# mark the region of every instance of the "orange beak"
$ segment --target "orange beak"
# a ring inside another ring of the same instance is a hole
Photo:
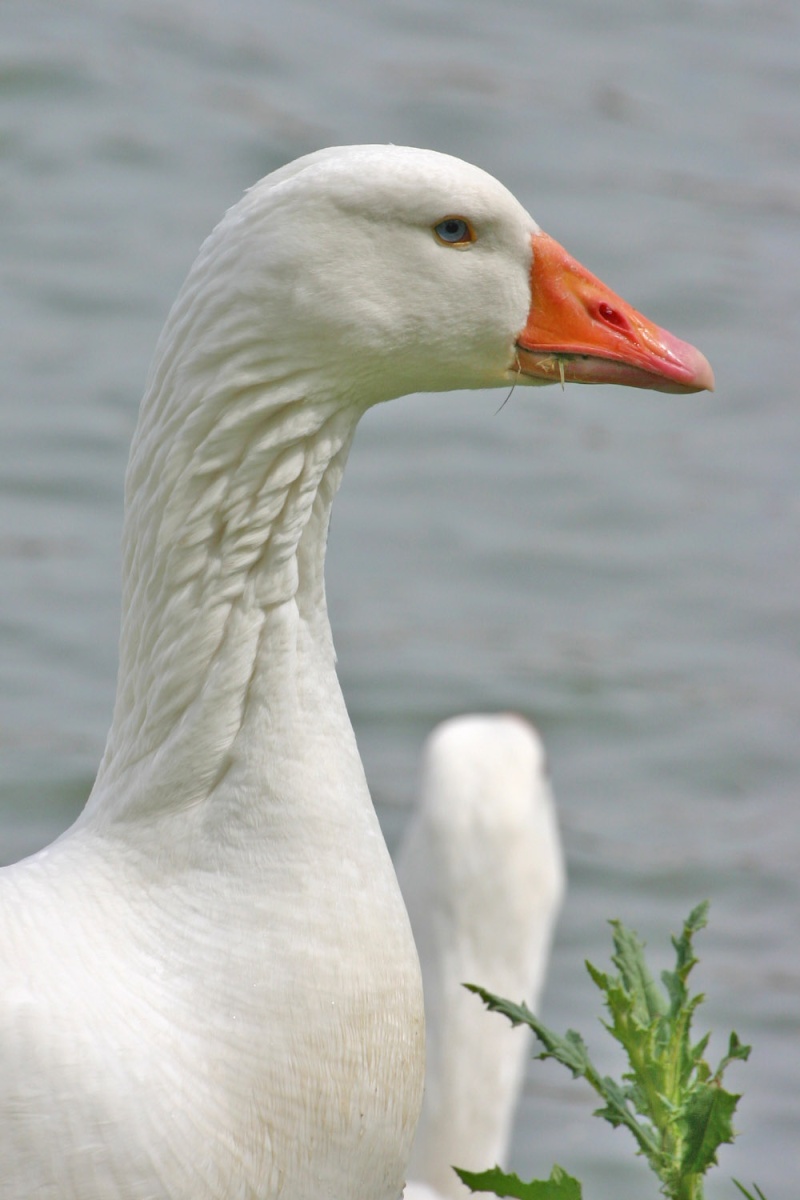
[[[516,340],[517,366],[521,374],[546,382],[613,383],[668,392],[687,393],[714,388],[713,372],[707,360],[698,350],[649,321],[609,289],[544,232],[532,236],[531,307],[526,325]]]

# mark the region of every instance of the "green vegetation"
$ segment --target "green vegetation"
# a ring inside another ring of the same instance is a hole
[[[704,996],[688,992],[687,980],[696,962],[692,937],[706,925],[708,903],[702,903],[691,912],[679,937],[671,938],[677,956],[674,970],[662,972],[663,989],[655,982],[645,962],[643,942],[618,921],[612,921],[615,975],[603,972],[587,962],[587,970],[600,991],[610,1018],[602,1024],[624,1050],[629,1065],[619,1081],[600,1074],[591,1061],[584,1039],[571,1029],[563,1037],[550,1030],[525,1006],[497,997],[475,985],[467,985],[491,1010],[503,1013],[512,1023],[529,1025],[544,1048],[537,1058],[552,1058],[566,1066],[575,1078],[584,1078],[604,1103],[594,1112],[615,1127],[627,1128],[636,1141],[636,1152],[645,1158],[659,1181],[661,1193],[669,1200],[703,1200],[703,1176],[717,1161],[717,1149],[734,1138],[732,1118],[740,1096],[723,1088],[723,1074],[732,1061],[747,1059],[750,1051],[732,1032],[726,1053],[714,1070],[704,1058],[710,1034],[692,1043],[691,1028],[694,1013]],[[525,1182],[496,1168],[479,1174],[458,1170],[459,1177],[471,1190],[528,1200],[582,1200],[581,1184],[556,1165],[549,1180]],[[757,1186],[755,1197],[734,1181],[746,1200],[766,1200]]]
[[[734,1180],[735,1185],[746,1199],[747,1200],[766,1200],[763,1193],[757,1185],[753,1184],[756,1195],[755,1196],[747,1190],[744,1187],[739,1181]]]
[[[490,1192],[500,1197],[514,1197],[520,1200],[582,1200],[581,1184],[556,1164],[552,1170],[549,1180],[524,1182],[513,1174],[506,1174],[498,1167],[482,1173],[473,1173],[456,1169],[457,1173],[465,1184],[474,1191]]]

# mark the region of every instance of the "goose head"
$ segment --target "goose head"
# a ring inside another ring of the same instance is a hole
[[[504,186],[479,168],[438,152],[395,146],[335,147],[303,157],[263,179],[228,213],[206,243],[185,289],[204,312],[203,337],[193,339],[206,360],[224,345],[229,362],[243,339],[269,360],[269,378],[307,373],[318,391],[332,388],[364,406],[410,392],[575,382],[611,382],[666,391],[689,392],[714,387],[710,366],[700,352],[650,322],[602,283],[549,237]],[[198,272],[209,275],[209,286],[197,287]]]

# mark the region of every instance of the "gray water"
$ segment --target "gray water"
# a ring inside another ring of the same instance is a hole
[[[701,897],[713,902],[695,981],[708,994],[696,1028],[714,1027],[712,1054],[722,1054],[731,1027],[755,1046],[750,1064],[732,1069],[741,1135],[707,1188],[710,1199],[736,1196],[729,1175],[758,1182],[770,1200],[795,1197],[800,1156],[800,893],[798,604],[800,289],[800,8],[791,0],[565,0],[551,4],[505,0],[390,0],[385,3],[233,0],[6,0],[0,10],[0,362],[0,861],[11,861],[50,840],[74,818],[89,790],[108,726],[115,682],[122,477],[144,375],[160,325],[203,236],[249,183],[284,161],[324,144],[381,140],[432,146],[475,161],[505,181],[548,231],[641,310],[705,350],[717,373],[716,394],[675,398],[609,388],[517,391],[499,413],[502,393],[408,398],[374,411],[364,419],[333,520],[328,589],[344,689],[386,836],[395,845],[414,797],[418,747],[433,722],[458,710],[517,708],[536,720],[548,744],[571,881],[547,989],[545,1019],[582,1029],[605,1067],[596,994],[581,963],[608,961],[608,916],[634,924],[664,967],[669,935]],[[590,1118],[591,1095],[549,1064],[532,1064],[515,1137],[513,1167],[546,1175],[554,1159],[588,1181],[586,1200],[639,1200],[657,1192],[625,1138]]]

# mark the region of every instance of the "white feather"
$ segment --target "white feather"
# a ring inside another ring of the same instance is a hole
[[[391,1200],[400,1194],[423,1087],[423,1013],[417,958],[394,873],[375,816],[336,675],[322,577],[330,511],[358,419],[369,405],[415,390],[503,385],[515,378],[513,346],[529,307],[532,220],[501,185],[474,167],[432,152],[393,147],[352,147],[312,155],[262,180],[229,212],[203,246],[158,341],[132,448],[126,484],[119,681],[112,725],[92,795],[77,823],[50,847],[0,873],[0,1193],[13,1200]],[[469,217],[482,236],[467,254],[437,243],[432,226],[455,211]]]
[[[537,1009],[544,980],[554,926],[563,895],[565,876],[554,803],[546,773],[543,747],[536,731],[517,714],[456,717],[438,727],[428,740],[424,757],[421,797],[398,856],[397,870],[421,961],[427,1030],[427,1065],[425,1099],[409,1168],[408,1200],[427,1200],[428,1193],[460,1200],[471,1195],[452,1170],[453,1165],[478,1172],[505,1161],[530,1041],[523,1028],[512,1028],[504,1017],[487,1011],[479,998],[461,986],[474,982],[502,996]]]

